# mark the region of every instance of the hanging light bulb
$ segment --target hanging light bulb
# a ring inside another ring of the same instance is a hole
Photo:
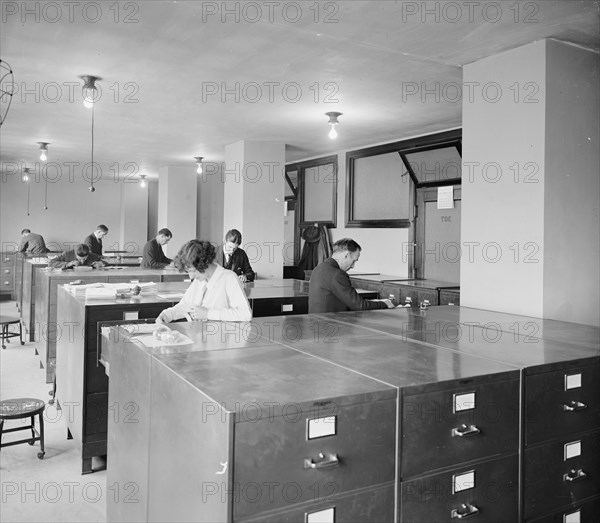
[[[83,96],[83,103],[86,108],[92,108],[99,97],[97,88],[95,84],[96,81],[102,79],[100,77],[89,75],[83,75],[79,77],[84,80],[84,84],[82,92]]]
[[[28,182],[29,180],[29,176],[30,168],[25,167],[24,169],[23,167],[23,174],[22,179],[24,182]]]
[[[344,113],[334,112],[327,112],[329,113],[325,113],[329,118],[328,122],[330,126],[330,130],[328,135],[330,139],[334,139],[337,138],[338,134],[335,128],[339,123],[338,118],[338,117],[342,115]]]
[[[145,188],[146,186],[146,180],[145,182],[146,175],[140,175],[140,186],[141,188]]]
[[[195,160],[197,165],[197,174],[202,174],[203,172],[203,168],[202,163],[203,157],[197,156],[199,157],[194,157]]]
[[[47,160],[47,156],[48,148],[49,143],[45,142],[36,142],[39,146],[40,152],[41,150],[40,159],[41,161],[45,161]]]

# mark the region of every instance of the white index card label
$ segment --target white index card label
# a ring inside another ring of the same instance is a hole
[[[581,441],[577,441],[569,443],[564,445],[564,460],[570,459],[574,457],[580,456],[582,451],[581,445]]]
[[[282,312],[292,312],[293,310],[293,304],[283,304],[282,307]]]
[[[130,311],[128,312],[124,312],[123,317],[124,320],[134,320],[139,319],[139,311]]]
[[[475,392],[469,392],[471,393],[459,394],[454,394],[454,413],[475,408]]]
[[[576,373],[578,374],[566,375],[565,376],[565,390],[573,389],[576,388],[580,388],[582,385],[581,377],[581,373]]]
[[[305,519],[306,523],[335,523],[335,507],[330,508],[311,513],[307,513]]]
[[[578,511],[568,514],[564,514],[563,519],[563,523],[581,523],[581,519],[580,517],[581,513],[580,510],[576,510]]]
[[[136,280],[130,280],[130,283],[134,283],[135,284],[139,283],[139,280],[135,279]]]
[[[472,470],[465,473],[457,475],[453,475],[453,493],[456,493],[465,490],[471,489],[475,487],[475,472],[476,471]]]
[[[337,416],[329,416],[320,418],[308,419],[307,424],[308,440],[312,439],[335,435],[337,426]]]

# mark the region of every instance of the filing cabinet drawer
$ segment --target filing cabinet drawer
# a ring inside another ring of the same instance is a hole
[[[595,364],[527,376],[525,383],[526,435],[526,446],[553,438],[558,438],[572,434],[600,428],[600,365]]]
[[[406,303],[406,298],[409,297],[411,298],[413,307],[419,307],[421,303],[425,300],[429,300],[429,305],[433,306],[439,304],[438,294],[437,290],[431,289],[418,289],[414,287],[406,286],[401,286],[401,294],[400,299],[402,304]]]
[[[450,290],[440,289],[439,294],[439,305],[451,305],[460,306],[460,290]]]
[[[353,287],[356,289],[362,289],[380,292],[383,286],[382,282],[373,281],[367,280],[363,280],[359,278],[355,278],[351,277],[350,279]]]
[[[85,442],[90,435],[107,433],[108,399],[108,392],[103,393],[89,394],[85,397],[86,412],[85,413],[85,425],[83,441]]]
[[[108,283],[130,283],[133,285],[137,282],[158,282],[160,279],[160,277],[155,275],[147,275],[125,276],[119,276],[116,275],[108,277]]]
[[[574,501],[580,501],[600,493],[600,430],[571,439],[567,439],[527,449],[525,453],[524,464],[524,512],[527,519],[567,506]]]
[[[506,380],[504,381],[473,385],[458,389],[446,390],[414,395],[405,395],[402,402],[401,478],[405,479],[428,471],[498,454],[517,451],[519,438],[519,380]]]
[[[89,393],[106,392],[108,389],[108,378],[106,375],[104,366],[102,364],[98,363],[96,353],[90,351],[86,353],[86,391]]]
[[[311,503],[299,504],[290,499],[290,510],[269,514],[262,514],[258,517],[254,517],[250,519],[236,520],[245,523],[301,523],[314,522],[323,523],[327,522],[336,523],[381,523],[394,521],[395,499],[395,485],[391,485],[364,491],[353,492],[346,495],[338,496],[334,490],[335,486],[331,485],[328,493],[325,494],[325,501]]]
[[[315,501],[315,492],[322,496],[330,495],[332,487],[339,493],[365,487],[370,487],[393,481],[395,476],[395,446],[396,400],[385,400],[340,407],[333,404],[319,412],[300,412],[299,407],[293,404],[284,407],[284,416],[265,418],[255,422],[248,421],[237,423],[235,431],[234,486],[238,490],[234,496],[234,519],[259,513],[264,511],[289,507],[290,493],[287,486],[293,485],[295,503]],[[320,426],[325,428],[330,435],[309,439],[307,419],[321,419]],[[254,499],[244,494],[252,487],[260,493],[270,489],[269,494]],[[336,419],[324,425],[322,420],[332,416]]]
[[[163,274],[161,277],[161,281],[164,282],[179,282],[186,281],[191,282],[189,275],[186,273],[175,273],[171,274]]]
[[[556,513],[532,520],[528,520],[532,523],[597,523],[600,512],[600,498],[596,498],[582,503],[572,503],[569,507],[556,512]]]
[[[251,302],[253,317],[260,317],[286,315],[303,314],[308,314],[308,295],[304,296],[291,298],[282,298],[252,299]]]
[[[518,455],[510,456],[451,471],[417,478],[407,482],[402,482],[400,488],[400,522],[405,523],[425,523],[448,522],[471,517],[473,521],[491,523],[518,522]]]

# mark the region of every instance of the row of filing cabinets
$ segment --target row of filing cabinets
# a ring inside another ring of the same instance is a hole
[[[370,275],[361,275],[351,276],[351,282],[356,289],[365,289],[378,292],[381,298],[387,298],[393,296],[394,303],[418,308],[423,304],[434,306],[441,305],[460,305],[460,289],[458,283],[443,282],[435,280],[429,280],[403,279],[389,275],[376,274]]]
[[[13,252],[2,252],[0,259],[0,273],[1,277],[0,284],[0,295],[7,299],[14,299],[15,293],[15,276],[16,260],[17,254]]]
[[[160,520],[165,519],[212,521],[349,521],[450,522],[466,518],[479,522],[538,521],[593,522],[600,497],[598,447],[600,406],[598,328],[583,336],[576,330],[571,343],[553,339],[548,328],[535,342],[508,330],[498,339],[467,315],[465,324],[404,309],[261,318],[248,324],[224,325],[173,324],[193,341],[189,345],[146,347],[135,338],[116,332],[107,355],[111,371],[109,394],[111,403],[135,402],[142,425],[109,424],[109,452],[119,453],[108,468],[108,482],[131,480],[140,486],[140,504],[134,507],[109,505],[108,521]],[[426,312],[451,311],[462,307],[439,307]],[[201,497],[194,486],[203,485]],[[123,460],[122,452],[136,459]],[[470,325],[466,335],[459,330]]]

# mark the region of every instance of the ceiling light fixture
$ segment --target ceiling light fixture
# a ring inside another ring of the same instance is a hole
[[[30,179],[29,174],[30,172],[30,168],[24,167],[23,169],[23,173],[22,178],[23,182],[27,183],[28,190],[27,195],[27,216],[30,216],[30,195],[31,185],[28,183]]]
[[[83,103],[86,108],[93,108],[94,104],[99,98],[99,93],[97,88],[95,82],[103,78],[91,75],[82,75],[78,77],[84,80],[84,85],[82,89],[83,99]]]
[[[202,174],[203,172],[203,167],[202,165],[203,157],[197,156],[199,157],[194,157],[195,160],[197,165],[197,174]]]
[[[146,175],[141,175],[139,176],[140,180],[140,186],[141,188],[145,188],[146,187],[146,183],[145,178],[146,180]]]
[[[47,160],[47,156],[48,148],[49,143],[45,142],[36,142],[39,146],[40,152],[41,150],[40,159],[41,161],[45,161]]]
[[[91,124],[91,186],[87,189],[91,192],[95,192],[94,181],[95,168],[94,161],[94,112],[95,102],[99,99],[97,86],[95,86],[95,82],[102,79],[100,77],[88,75],[83,75],[79,77],[84,80],[83,92],[84,96],[84,105],[87,107],[92,109]]]
[[[337,138],[337,133],[335,127],[339,124],[338,117],[342,115],[344,113],[336,112],[328,112],[326,113],[325,113],[329,118],[330,131],[328,135],[330,139],[333,139]]]

